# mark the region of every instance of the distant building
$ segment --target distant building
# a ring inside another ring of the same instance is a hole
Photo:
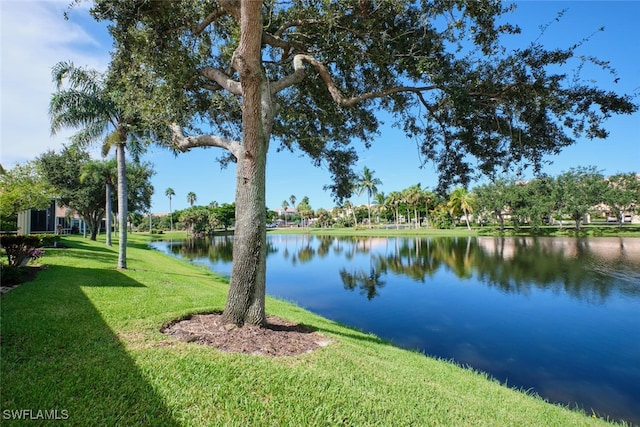
[[[78,214],[74,212],[70,212],[66,207],[58,205],[57,201],[53,200],[48,208],[40,210],[34,209],[29,209],[18,213],[18,219],[17,223],[18,229],[18,233],[23,235],[32,234],[45,233],[68,234],[74,230],[79,231],[83,224],[82,220]]]

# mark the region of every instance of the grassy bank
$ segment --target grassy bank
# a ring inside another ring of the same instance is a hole
[[[506,388],[478,373],[391,346],[373,336],[349,329],[281,301],[267,299],[268,313],[311,326],[335,342],[308,355],[284,358],[228,354],[192,343],[179,342],[158,332],[164,323],[187,314],[223,309],[227,283],[201,267],[191,265],[146,248],[145,235],[130,236],[128,271],[116,271],[117,249],[76,237],[64,238],[68,249],[48,249],[42,261],[48,267],[33,281],[22,285],[1,297],[1,358],[2,390],[0,415],[5,423],[12,410],[56,410],[70,425],[155,425],[162,426],[243,425],[365,425],[529,426],[606,425],[602,420],[547,403],[540,399]]]

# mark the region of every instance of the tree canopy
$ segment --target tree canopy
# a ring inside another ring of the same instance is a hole
[[[90,228],[91,234],[90,239],[95,240],[102,220],[105,216],[105,208],[107,203],[105,187],[117,174],[117,166],[115,161],[101,161],[91,160],[87,152],[76,147],[65,147],[58,153],[51,150],[39,156],[35,162],[43,182],[50,186],[62,205],[77,211]],[[150,164],[134,164],[126,165],[126,172],[129,183],[127,195],[128,211],[132,213],[145,211],[149,209],[153,190],[150,179],[154,172]]]
[[[56,194],[61,204],[77,212],[83,219],[90,229],[90,240],[96,240],[101,221],[105,214],[106,200],[105,181],[104,177],[97,174],[84,174],[91,162],[89,154],[85,151],[72,147],[64,147],[59,153],[50,150],[40,155],[36,160],[40,173],[45,181],[56,190]]]
[[[350,143],[357,138],[370,145],[382,121],[377,112],[385,109],[410,138],[418,138],[424,158],[436,162],[442,186],[455,183],[466,185],[473,171],[470,156],[476,159],[479,171],[490,173],[507,165],[527,163],[539,170],[545,154],[554,154],[581,135],[599,139],[608,135],[602,122],[613,114],[634,112],[636,108],[629,97],[597,88],[592,82],[565,71],[571,59],[595,64],[609,70],[608,65],[593,58],[577,58],[578,43],[563,49],[548,50],[536,41],[512,51],[501,47],[504,37],[519,34],[518,26],[504,23],[511,8],[498,1],[459,2],[365,1],[322,2],[310,1],[265,1],[261,9],[261,64],[276,111],[268,128],[282,148],[303,150],[318,164],[326,162],[334,178],[330,187],[338,197],[348,196],[355,175],[350,167],[358,158]],[[183,141],[181,149],[202,145],[234,146],[228,142],[242,139],[241,87],[234,54],[239,42],[239,3],[234,1],[206,2],[118,2],[111,0],[97,0],[93,12],[96,17],[112,20],[111,30],[118,48],[113,67],[133,80],[155,78],[163,84],[151,96],[139,94],[149,111],[162,111],[161,120],[171,119],[195,134],[219,135],[219,141]],[[152,67],[153,74],[143,77],[141,62]]]
[[[38,208],[45,208],[50,205],[51,201],[56,195],[54,189],[49,186],[42,178],[37,169],[36,165],[33,161],[32,163],[20,164],[8,170],[0,169],[0,230],[7,231],[15,231],[17,216],[19,212],[27,209]]]
[[[511,7],[498,0],[435,2],[355,0],[351,1],[279,0],[140,1],[96,0],[92,12],[96,18],[110,21],[109,29],[115,41],[111,71],[123,89],[118,101],[125,112],[134,107],[151,130],[171,137],[174,150],[183,151],[207,145],[227,150],[222,162],[236,161],[237,222],[233,269],[224,317],[228,322],[263,324],[266,245],[264,189],[266,158],[272,136],[281,149],[299,149],[308,154],[316,165],[326,164],[334,182],[327,185],[339,201],[350,196],[356,176],[352,168],[358,158],[352,142],[360,139],[368,147],[382,124],[381,111],[385,111],[409,138],[417,139],[424,158],[437,164],[441,190],[453,184],[467,185],[474,169],[487,173],[517,165],[530,164],[539,171],[545,154],[555,153],[581,136],[605,138],[604,120],[613,114],[634,112],[637,108],[628,96],[600,89],[592,82],[559,70],[572,58],[608,69],[608,64],[592,58],[577,58],[577,45],[551,50],[534,41],[522,49],[506,50],[501,37],[518,34],[518,26],[506,23],[504,17]]]

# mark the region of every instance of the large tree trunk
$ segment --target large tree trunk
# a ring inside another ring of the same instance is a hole
[[[119,233],[118,269],[127,269],[126,256],[127,234],[127,226],[126,221],[128,217],[127,191],[127,185],[124,142],[116,144],[117,173],[118,175],[118,211]]]
[[[237,156],[236,185],[236,225],[233,252],[233,263],[227,300],[223,315],[224,321],[241,326],[242,324],[266,325],[265,302],[266,257],[266,204],[265,199],[266,159],[273,116],[273,109],[271,99],[261,65],[262,11],[262,1],[243,0],[241,4],[241,36],[239,45],[235,53],[234,67],[239,71],[242,90],[243,106],[243,145]]]
[[[95,241],[97,240],[97,235],[99,230],[100,220],[102,216],[103,212],[91,212],[93,213],[82,214],[82,216],[84,223],[89,225],[90,231],[90,240]]]
[[[97,221],[93,221],[92,219],[86,222],[89,222],[90,232],[90,240],[93,241],[97,241],[98,225]]]

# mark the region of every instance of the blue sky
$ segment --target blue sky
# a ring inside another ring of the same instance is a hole
[[[96,24],[87,14],[88,5],[84,4],[72,12],[70,20],[65,21],[62,15],[70,1],[2,0],[0,4],[0,99],[0,163],[5,167],[31,160],[49,148],[58,150],[73,132],[69,130],[52,137],[49,132],[48,103],[54,89],[50,73],[51,67],[60,60],[73,60],[75,64],[104,70],[108,64],[111,41],[103,25]],[[640,1],[519,1],[517,10],[508,21],[523,27],[522,44],[538,37],[541,25],[553,21],[559,11],[568,9],[561,21],[549,27],[540,41],[549,47],[565,47],[590,35],[603,25],[606,31],[597,33],[578,50],[580,54],[610,61],[620,79],[615,85],[612,76],[594,72],[588,76],[603,88],[636,95],[640,93],[640,27],[636,24],[640,13]],[[235,172],[233,165],[222,171],[215,159],[222,154],[218,149],[198,149],[176,156],[159,148],[151,148],[143,159],[154,164],[156,174],[153,179],[155,194],[152,200],[152,212],[169,212],[169,202],[164,194],[167,187],[172,187],[176,193],[172,206],[174,210],[187,207],[186,193],[193,191],[197,196],[199,204],[232,202],[234,198]],[[640,171],[640,112],[630,116],[613,117],[607,124],[610,135],[607,140],[582,140],[551,159],[554,163],[544,169],[547,174],[556,175],[572,167],[594,165],[608,175],[619,172]],[[360,158],[357,169],[368,166],[383,183],[379,189],[387,193],[421,182],[423,188],[433,188],[437,181],[436,170],[429,164],[420,170],[421,161],[414,141],[408,140],[395,129],[383,128],[369,150],[356,143]],[[292,194],[299,200],[308,195],[312,208],[330,208],[335,205],[331,196],[323,187],[331,182],[327,170],[313,167],[309,159],[298,153],[276,152],[277,142],[272,141],[267,168],[267,206],[275,210]],[[356,203],[366,203],[366,196],[353,198]]]

